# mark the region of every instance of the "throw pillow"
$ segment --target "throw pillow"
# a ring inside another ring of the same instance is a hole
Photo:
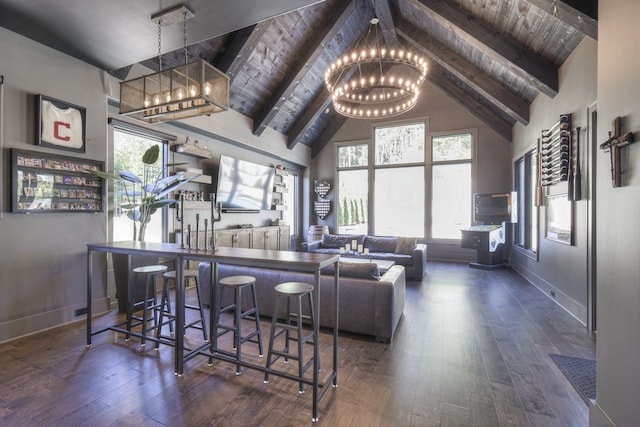
[[[340,262],[339,265],[340,273],[340,277],[349,277],[376,280],[380,279],[379,267],[374,263],[360,263]],[[334,266],[332,265],[322,270],[322,274],[330,275],[334,275]]]
[[[415,238],[398,237],[397,244],[395,252],[399,254],[404,254],[411,255],[417,243],[417,239]]]
[[[366,236],[364,247],[369,249],[370,252],[374,252],[393,253],[396,251],[397,239],[396,237],[386,237],[370,236]]]

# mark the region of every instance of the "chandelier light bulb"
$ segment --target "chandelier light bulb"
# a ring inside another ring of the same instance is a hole
[[[383,40],[376,40],[375,45],[364,37],[356,48],[341,56],[327,68],[324,79],[326,88],[330,91],[335,110],[342,115],[353,118],[388,117],[404,113],[410,109],[417,103],[419,88],[426,78],[427,64],[424,58],[407,50],[378,46],[378,43],[384,44]]]

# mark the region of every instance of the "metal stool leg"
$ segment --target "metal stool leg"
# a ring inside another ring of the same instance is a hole
[[[270,335],[268,347],[266,367],[268,369],[270,369],[273,361],[272,359],[273,353],[273,347],[276,336],[275,337],[275,332],[279,307],[280,295],[277,295],[276,297],[270,330]],[[264,383],[269,383],[269,373],[265,371],[264,379]]]
[[[208,337],[205,318],[203,307],[200,295],[200,293],[197,276],[194,276],[194,277],[196,292],[198,307],[199,312],[201,321],[200,322],[202,326],[203,338],[205,342],[208,341]]]
[[[241,350],[241,342],[242,333],[241,335],[242,315],[242,310],[241,291],[242,287],[235,287],[234,298],[235,303],[234,324],[235,327],[234,332],[234,350],[236,351],[237,359],[240,360],[242,359]],[[240,365],[236,365],[236,375],[241,375],[241,369]]]

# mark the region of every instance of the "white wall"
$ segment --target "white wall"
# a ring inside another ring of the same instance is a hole
[[[596,403],[591,412],[591,426],[609,425],[606,416],[614,426],[637,426],[640,419],[640,408],[636,391],[640,380],[638,365],[640,354],[640,224],[637,213],[640,208],[640,143],[634,143],[624,149],[622,188],[611,188],[608,154],[598,150],[597,185],[597,280],[598,284],[597,389]],[[630,131],[635,133],[636,141],[640,136],[640,59],[637,53],[640,48],[640,40],[637,30],[640,2],[633,0],[620,0],[616,2],[599,2],[598,81],[598,143],[607,141],[612,119],[622,116],[623,132]]]
[[[446,94],[427,80],[422,89],[422,94],[417,106],[412,111],[391,120],[404,121],[418,118],[428,120],[428,133],[446,132],[455,132],[461,130],[477,129],[476,164],[476,175],[473,192],[478,193],[505,192],[511,191],[512,187],[511,167],[512,145],[457,103]],[[337,180],[335,142],[362,140],[371,140],[374,125],[380,125],[380,121],[349,119],[313,161],[311,181],[318,179],[332,179],[334,188],[328,197],[333,203],[333,211],[324,221],[314,218],[317,224],[328,225],[333,233],[337,231],[337,209],[334,204],[337,199],[335,188]],[[457,242],[452,244],[444,243],[429,243],[428,253],[429,259],[443,259],[469,261],[476,261],[476,251],[464,249]]]
[[[108,240],[108,214],[61,213],[33,214],[11,214],[11,186],[10,149],[15,148],[104,161],[106,170],[113,169],[109,132],[107,121],[110,111],[107,98],[117,91],[117,84],[103,71],[11,32],[0,28],[0,75],[4,75],[4,118],[4,147],[2,151],[0,194],[0,292],[0,342],[80,319],[74,316],[75,309],[86,306],[86,244]],[[207,145],[216,158],[222,153],[265,164],[282,163],[302,170],[302,184],[308,183],[309,148],[301,144],[293,150],[286,149],[286,136],[268,129],[261,137],[253,136],[251,119],[232,111],[206,117],[190,119],[177,125],[164,124],[155,126],[183,141],[187,135]],[[34,97],[37,93],[87,107],[87,149],[85,154],[35,146]],[[109,301],[104,257],[97,257],[95,271],[101,272],[93,281],[94,311],[106,310]],[[261,226],[271,218],[270,211],[255,215],[226,216],[226,225],[257,222]],[[213,174],[215,165],[213,161],[205,165]]]
[[[518,123],[514,128],[514,160],[536,147],[542,131],[549,128],[559,120],[559,115],[567,113],[572,115],[572,127],[582,127],[580,136],[583,180],[583,200],[573,202],[574,216],[574,244],[570,246],[545,239],[546,209],[543,207],[539,209],[538,239],[539,243],[538,259],[532,259],[515,248],[512,251],[512,267],[548,295],[554,292],[556,301],[568,310],[581,321],[586,324],[587,320],[587,234],[588,230],[587,217],[589,202],[587,181],[590,175],[587,165],[588,150],[586,150],[588,117],[587,108],[595,102],[597,82],[597,43],[589,38],[585,38],[568,58],[559,70],[559,94],[552,99],[543,94],[539,95],[530,107],[530,122],[526,127]],[[560,183],[545,187],[545,195],[553,195],[567,193],[567,182]]]

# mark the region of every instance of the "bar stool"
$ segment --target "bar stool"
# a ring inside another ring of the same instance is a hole
[[[160,306],[160,316],[158,326],[156,330],[156,338],[160,338],[162,328],[165,324],[169,325],[170,334],[173,334],[173,323],[175,319],[175,315],[172,311],[169,293],[169,280],[173,280],[175,284],[176,271],[168,271],[163,274],[164,279],[162,296]],[[202,305],[198,283],[198,270],[184,270],[183,275],[183,279],[186,285],[189,280],[193,279],[195,283],[196,294],[197,298],[197,305],[185,304],[185,309],[197,310],[200,316],[193,321],[185,324],[184,328],[185,332],[189,328],[193,328],[202,330],[204,342],[208,340],[204,312]],[[156,341],[155,349],[158,349],[160,342]],[[166,322],[165,317],[169,319]]]
[[[284,363],[288,363],[288,359],[298,360],[298,374],[301,379],[304,374],[313,364],[313,355],[305,365],[303,357],[303,349],[305,344],[310,344],[315,345],[316,339],[311,340],[314,336],[315,329],[314,324],[315,320],[312,293],[314,289],[313,285],[307,283],[297,282],[287,282],[275,285],[276,298],[272,320],[268,350],[266,368],[269,369],[273,363],[281,357],[284,357]],[[308,298],[311,326],[311,331],[303,336],[302,321],[304,316],[302,314],[302,301],[304,297]],[[279,303],[281,298],[286,298],[286,323],[278,322]],[[284,333],[285,335],[285,344],[283,350],[278,350],[274,349],[274,343],[277,337]],[[291,312],[291,298],[297,298],[297,312]],[[293,353],[290,349],[290,340],[297,340],[297,352]],[[301,380],[299,383],[299,393],[304,393],[304,384]],[[269,374],[265,373],[264,380],[265,384],[269,382]],[[291,331],[296,331],[296,337],[291,337]],[[297,325],[291,325],[294,318]],[[318,360],[318,368],[320,368],[320,364]]]
[[[158,324],[157,312],[161,309],[157,302],[156,285],[156,275],[167,271],[167,265],[149,265],[135,268],[132,270],[135,275],[141,274],[145,275],[145,285],[144,300],[136,303],[132,286],[129,286],[128,291],[127,318],[127,333],[125,339],[128,342],[130,338],[131,327],[141,325],[142,329],[141,336],[141,346],[145,346],[145,339],[147,332],[147,323],[153,320],[153,329],[157,328]],[[142,317],[133,315],[142,308],[143,312]],[[151,319],[148,315],[149,310],[153,310],[153,316]],[[139,321],[133,325],[133,320]]]
[[[230,356],[239,361],[243,360],[241,348],[243,343],[248,342],[257,343],[259,350],[259,357],[263,357],[263,351],[261,330],[256,290],[255,285],[256,278],[251,276],[229,276],[219,280],[214,317],[215,315],[214,331],[211,332],[212,338],[212,351]],[[234,336],[233,341],[233,348],[234,352],[225,351],[218,348],[218,338],[229,332],[233,332]],[[242,309],[242,289],[246,287],[250,287],[251,291],[253,306],[244,311]],[[242,320],[253,315],[255,322],[255,331],[243,336],[242,329]],[[222,307],[222,297],[226,288],[234,290],[234,295],[233,302],[226,307]],[[233,312],[234,316],[233,325],[227,324],[221,322],[220,315],[226,312]],[[240,365],[236,365],[236,375],[241,375],[241,370]],[[212,364],[213,358],[209,357],[209,365]]]

